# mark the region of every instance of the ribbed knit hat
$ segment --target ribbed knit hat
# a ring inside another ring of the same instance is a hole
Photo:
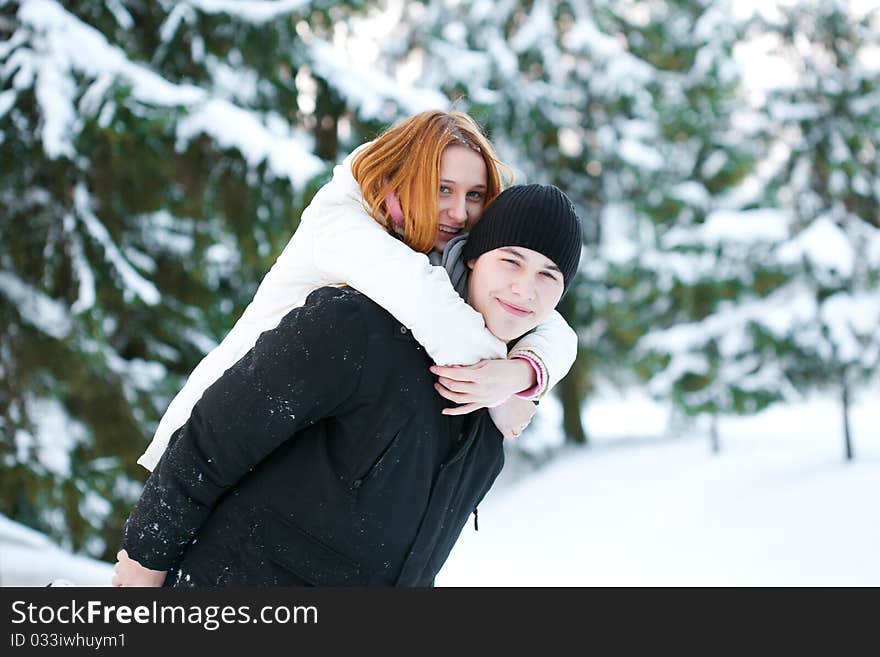
[[[550,185],[531,184],[514,186],[505,190],[493,200],[469,234],[462,256],[468,262],[491,250],[508,246],[518,246],[530,249],[542,254],[554,262],[562,272],[565,295],[577,271],[581,252],[581,223],[569,198],[557,187]]]

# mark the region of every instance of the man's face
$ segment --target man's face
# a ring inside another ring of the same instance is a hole
[[[482,314],[490,332],[503,341],[508,342],[523,335],[543,321],[559,302],[564,288],[563,276],[558,267],[544,255],[524,247],[513,246],[499,248],[485,253],[467,265],[472,269],[468,285],[468,303]]]

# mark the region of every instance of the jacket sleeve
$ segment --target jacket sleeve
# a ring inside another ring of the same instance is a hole
[[[249,350],[263,332],[275,328],[284,316],[294,308],[301,306],[309,293],[321,286],[345,282],[339,278],[328,279],[321,276],[313,260],[314,228],[320,225],[323,215],[333,216],[357,206],[360,191],[355,183],[353,191],[349,180],[354,181],[345,165],[336,165],[332,179],[318,191],[310,204],[304,211],[298,228],[261,283],[252,301],[221,343],[205,355],[189,376],[185,384],[172,400],[162,417],[148,448],[138,460],[139,464],[152,471],[165,451],[173,433],[187,421],[196,403],[208,387]]]
[[[393,237],[367,215],[359,193],[349,195],[341,205],[326,213],[315,227],[312,259],[324,280],[344,281],[380,305],[410,330],[432,359],[439,365],[472,364],[482,359],[506,357],[507,346],[488,331],[481,315],[466,303],[454,289],[444,268],[431,265],[426,255],[414,251],[401,241]],[[337,175],[352,175],[347,169]],[[358,188],[352,177],[351,184]]]
[[[262,334],[254,347],[205,391],[186,423],[178,430],[147,483],[125,526],[123,544],[131,557],[150,569],[167,570],[174,565],[196,534],[221,495],[235,485],[251,469],[303,427],[343,411],[358,387],[367,349],[366,331],[355,300],[350,300],[353,291],[324,288],[311,295],[308,304],[289,313],[277,328]]]
[[[531,399],[538,399],[551,389],[568,373],[576,358],[578,341],[577,335],[557,311],[553,311],[538,327],[515,343],[511,349],[509,355],[527,354],[539,361],[545,373],[545,387],[537,392]]]

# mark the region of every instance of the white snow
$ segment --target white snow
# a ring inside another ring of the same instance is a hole
[[[623,204],[617,203],[608,203],[602,208],[599,218],[601,225],[602,240],[600,246],[603,258],[614,263],[623,263],[637,255],[638,247],[631,233],[633,221],[631,215]]]
[[[36,76],[36,92],[42,115],[42,136],[45,153],[51,158],[74,155],[73,142],[82,124],[74,107],[75,88],[74,75],[97,80],[82,101],[81,111],[97,111],[111,82],[120,79],[130,83],[133,100],[156,106],[182,106],[190,112],[178,128],[178,147],[182,147],[188,139],[203,133],[209,135],[222,146],[238,148],[252,166],[266,160],[276,175],[289,177],[294,185],[301,186],[324,169],[323,162],[312,154],[310,141],[287,126],[282,133],[269,117],[261,117],[222,98],[211,98],[204,89],[191,85],[172,83],[145,66],[128,59],[123,51],[110,43],[98,30],[83,22],[52,0],[31,0],[20,8],[18,17],[34,34],[35,50],[20,49],[10,57],[6,67],[20,67],[13,84],[16,89],[28,87]],[[163,33],[173,32],[177,20],[189,16],[193,6],[209,13],[231,13],[249,21],[259,23],[303,5],[302,0],[286,2],[203,2],[192,1],[168,17]],[[224,85],[230,78],[222,75],[217,92],[222,95],[230,93]],[[16,97],[6,94],[0,104],[8,107]]]
[[[201,10],[206,13],[225,13],[255,24],[267,22],[281,15],[304,8],[309,4],[307,0],[209,0],[187,0],[184,4],[188,4]]]
[[[715,246],[730,242],[746,244],[763,241],[773,243],[783,242],[789,236],[790,212],[768,208],[742,211],[726,210],[718,210],[710,213],[702,226],[674,228],[667,233],[664,240],[665,244],[670,247],[688,244],[701,244],[709,246]]]
[[[122,3],[121,0],[106,0],[105,4],[114,16],[115,20],[121,28],[128,30],[134,28],[135,24],[134,19]]]
[[[33,433],[21,429],[17,430],[14,436],[16,447],[16,459],[24,464],[33,462],[32,450],[37,461],[46,471],[63,479],[70,478],[71,455],[74,448],[88,439],[88,432],[81,423],[73,419],[60,403],[56,399],[26,397],[27,415],[34,428]]]
[[[38,289],[26,283],[13,274],[5,271],[0,271],[0,294],[6,297],[17,310],[22,319],[48,335],[58,339],[63,339],[70,333],[72,326],[68,312],[64,304],[53,299]]]
[[[106,258],[118,273],[121,279],[126,298],[139,297],[148,305],[157,305],[161,299],[161,294],[152,282],[148,281],[136,271],[121,252],[107,229],[97,216],[92,211],[89,193],[83,184],[78,184],[74,190],[74,204],[77,211],[77,215],[83,222],[89,234],[103,247]]]
[[[376,65],[356,59],[346,50],[332,45],[317,38],[312,38],[309,46],[314,62],[315,73],[333,81],[338,85],[337,91],[346,98],[350,105],[358,108],[358,113],[367,118],[386,118],[386,104],[390,102],[397,103],[406,114],[413,114],[431,109],[448,109],[449,100],[440,92],[420,86],[403,87],[394,78],[383,74]]]
[[[856,461],[844,464],[839,406],[830,398],[814,397],[800,404],[774,407],[751,418],[722,418],[719,422],[723,451],[713,457],[704,431],[687,432],[670,440],[660,440],[664,427],[658,424],[655,436],[638,435],[627,441],[617,437],[617,424],[653,411],[653,406],[634,397],[615,414],[593,416],[594,450],[568,449],[562,457],[534,474],[506,486],[497,485],[479,507],[479,532],[469,522],[435,584],[444,586],[880,586],[880,524],[876,523],[878,486],[880,482],[880,407],[875,403],[879,390],[862,393],[852,413]]]
[[[113,567],[103,562],[69,553],[56,546],[43,534],[13,521],[0,513],[0,586],[28,586],[43,587],[55,579],[66,579],[80,586],[109,586],[113,575]]]
[[[788,235],[790,219],[789,213],[785,211],[766,208],[738,212],[730,211],[717,211],[711,214],[707,218],[703,233],[703,237],[707,243],[717,244],[725,240],[741,241],[745,242],[763,240],[772,242],[785,240]]]
[[[9,89],[0,93],[0,119],[11,109],[15,102],[17,96],[14,89]]]
[[[189,85],[175,85],[165,80],[150,70],[129,60],[119,48],[111,45],[99,31],[70,14],[59,4],[50,0],[30,0],[19,8],[18,18],[35,33],[34,43],[40,47],[40,51],[28,51],[19,55],[20,64],[26,64],[27,72],[37,74],[36,90],[43,117],[43,139],[45,151],[50,158],[73,155],[73,139],[78,129],[73,102],[75,91],[72,74],[83,74],[92,78],[119,76],[131,82],[133,97],[141,101],[161,105],[184,105],[195,102],[204,96],[204,91]],[[28,79],[16,80],[16,88],[27,86]]]
[[[293,182],[301,184],[325,170],[325,164],[311,152],[310,139],[284,122],[262,120],[254,113],[221,99],[212,99],[192,109],[188,116],[180,121],[177,127],[177,149],[182,150],[189,141],[203,133],[211,136],[221,147],[238,149],[253,168],[265,159],[274,174],[280,176],[286,176]]]
[[[654,170],[659,170],[664,167],[666,163],[660,153],[654,148],[638,140],[629,138],[623,138],[619,144],[619,154],[622,159],[633,166],[639,166]]]
[[[71,158],[75,155],[73,145],[70,135],[76,133],[78,120],[73,104],[73,98],[76,90],[73,80],[67,75],[62,57],[57,53],[49,52],[38,65],[38,73],[35,91],[37,100],[43,111],[42,141],[45,153],[51,160],[63,156]]]
[[[750,318],[769,330],[779,338],[783,338],[790,333],[799,325],[808,324],[816,316],[817,308],[814,290],[810,286],[796,282],[787,285],[770,295],[764,303],[759,302],[748,306],[744,313],[749,314]]]
[[[94,526],[98,526],[103,519],[110,514],[112,510],[112,506],[110,502],[92,491],[88,491],[79,503],[79,511],[82,517],[91,522]]]
[[[854,267],[855,255],[848,239],[841,229],[829,217],[819,217],[811,222],[809,226],[793,240],[779,249],[778,254],[780,261],[788,263],[797,262],[805,257],[814,267],[834,271],[840,275],[847,277],[851,275]]]
[[[839,360],[846,363],[857,362],[864,357],[863,365],[866,369],[876,365],[876,351],[880,338],[880,297],[876,294],[863,293],[859,294],[837,293],[824,300],[820,312],[823,320],[829,330],[831,342],[836,346]],[[868,342],[869,337],[873,337],[875,352],[864,348],[860,341]]]
[[[554,19],[551,9],[545,1],[540,0],[533,5],[527,19],[509,40],[509,46],[514,52],[523,53],[530,49],[536,49],[541,47],[542,43],[548,43],[547,35],[554,33]]]
[[[69,309],[74,314],[79,314],[88,311],[94,306],[97,296],[94,274],[84,254],[81,238],[73,230],[75,223],[74,216],[67,214],[64,219],[65,230],[71,234],[70,242],[71,262],[78,285],[78,298]]]

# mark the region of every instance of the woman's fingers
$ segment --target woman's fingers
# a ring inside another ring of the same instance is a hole
[[[435,365],[430,367],[431,372],[441,377],[463,382],[473,382],[478,379],[470,367],[460,366],[448,367]]]
[[[442,410],[442,414],[447,415],[462,415],[467,414],[484,407],[483,405],[475,403],[471,403],[455,407],[446,408]]]
[[[486,405],[478,402],[469,401],[467,396],[462,394],[449,391],[438,383],[434,383],[434,387],[441,396],[459,405],[460,406],[442,409],[442,413],[448,415],[460,415],[469,413]]]
[[[472,384],[468,382],[464,382],[447,378],[448,377],[440,377],[437,382],[450,391],[460,393],[466,393],[470,392],[472,388]]]
[[[438,393],[444,398],[457,403],[466,403],[471,402],[464,393],[460,393],[450,390],[439,383],[435,383],[434,386]]]

